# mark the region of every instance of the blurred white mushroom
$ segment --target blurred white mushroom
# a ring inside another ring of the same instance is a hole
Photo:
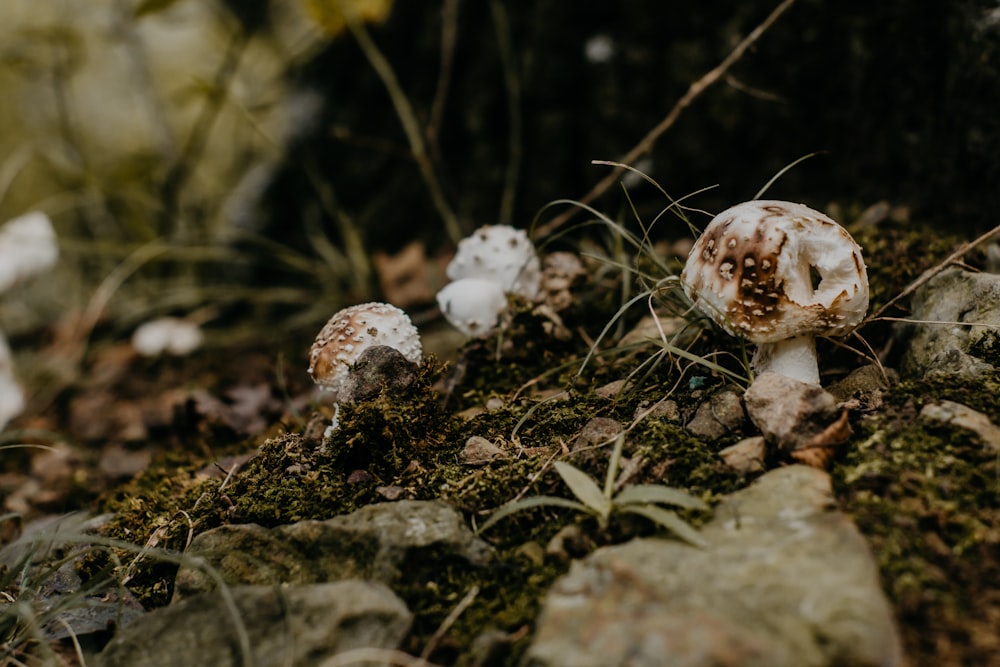
[[[203,336],[198,324],[182,318],[164,317],[141,324],[133,333],[131,342],[136,351],[142,356],[153,357],[166,353],[176,356],[184,356],[190,354],[202,344]]]
[[[35,211],[28,213],[5,223],[0,229],[0,292],[6,291],[16,284],[51,269],[56,263],[59,253],[56,234],[49,218],[45,213]]]
[[[353,399],[350,394],[352,369],[369,349],[381,346],[393,348],[408,362],[418,365],[422,362],[422,347],[418,331],[404,311],[390,304],[372,302],[353,306],[343,309],[334,314],[318,335],[310,350],[310,363],[308,372],[318,386],[331,393],[338,402],[337,411],[325,435],[329,436],[338,425],[339,402]]]
[[[51,269],[57,263],[59,252],[56,233],[46,213],[35,211],[6,222],[0,229],[0,292],[5,292],[19,283]],[[0,332],[0,431],[12,419],[23,411],[26,403],[24,393],[15,376],[12,354],[6,339]]]
[[[775,372],[807,383],[820,384],[814,337],[818,335],[844,336],[860,323],[868,308],[868,279],[860,247],[844,228],[823,214],[800,204],[771,200],[756,200],[736,205],[715,216],[694,245],[681,276],[685,291],[696,307],[729,332],[758,345],[752,361],[756,373]]]
[[[13,360],[9,346],[5,337],[0,333],[0,430],[6,427],[7,423],[23,411],[26,403],[24,393],[16,379],[14,372]]]

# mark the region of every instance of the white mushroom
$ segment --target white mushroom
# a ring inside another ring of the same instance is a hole
[[[56,233],[48,216],[44,212],[34,211],[20,216],[5,223],[0,229],[0,292],[4,292],[21,283],[54,267],[58,259],[59,251]],[[0,430],[4,429],[9,421],[21,413],[26,405],[24,393],[15,376],[14,363],[7,340],[0,331]]]
[[[203,335],[198,323],[186,319],[171,317],[162,317],[144,323],[137,327],[133,333],[131,341],[134,348],[141,356],[154,357],[167,353],[176,356],[186,356],[198,348],[203,340]]]
[[[499,314],[507,304],[507,298],[503,289],[498,283],[480,278],[462,278],[448,284],[437,293],[437,300],[440,310],[449,323],[467,336],[478,336],[489,332],[495,327]]]
[[[532,301],[538,293],[541,280],[541,265],[535,249],[525,231],[506,225],[486,225],[476,230],[473,234],[459,242],[456,253],[446,270],[448,278],[454,281],[464,278],[477,278],[489,280],[499,284],[505,293],[515,294]]]
[[[7,423],[22,412],[27,404],[24,393],[14,374],[14,364],[11,351],[5,337],[0,332],[0,430],[6,427]]]
[[[715,216],[693,247],[681,276],[686,294],[699,309],[733,335],[742,337],[758,346],[752,361],[755,373],[775,372],[809,383],[820,384],[814,337],[818,335],[844,336],[860,323],[868,308],[868,279],[860,247],[844,228],[825,215],[800,204],[771,200],[756,200],[734,206]]]
[[[542,279],[541,263],[533,245],[525,232],[507,225],[486,225],[476,230],[473,234],[459,242],[455,256],[446,268],[446,274],[452,281],[438,293],[437,298],[442,312],[451,324],[467,335],[485,336],[496,326],[500,313],[507,304],[506,294],[514,294],[533,302],[538,297]]]
[[[349,307],[335,313],[320,332],[311,348],[308,372],[321,388],[332,393],[336,400],[341,401],[346,397],[340,396],[348,387],[351,369],[368,349],[378,346],[386,346],[396,349],[407,361],[420,365],[422,358],[422,347],[418,331],[404,311],[392,305],[383,303],[366,303]],[[339,403],[332,424],[326,431],[327,437],[338,425]]]
[[[55,266],[59,252],[55,231],[49,218],[44,212],[33,211],[6,222],[0,229],[0,292],[6,291],[17,283],[49,270]]]

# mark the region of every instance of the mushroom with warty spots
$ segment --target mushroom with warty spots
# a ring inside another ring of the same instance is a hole
[[[372,363],[366,365],[377,374],[381,373],[383,384],[390,387],[396,384],[393,374],[414,376],[398,370],[407,365],[420,366],[422,359],[422,347],[418,331],[404,311],[390,304],[372,302],[349,307],[335,313],[320,332],[311,348],[308,372],[318,386],[331,393],[338,403],[331,425],[326,432],[327,438],[338,425],[339,403],[368,398],[359,394],[359,383],[354,376],[354,369],[366,360]],[[368,379],[363,384],[372,384]]]
[[[755,200],[733,206],[714,217],[694,245],[681,275],[682,286],[694,305],[729,333],[743,338],[757,345],[751,364],[756,373],[775,372],[811,384],[820,384],[815,344],[815,336],[845,336],[861,322],[867,312],[869,295],[867,274],[860,247],[847,231],[829,217],[802,204],[773,200]]]

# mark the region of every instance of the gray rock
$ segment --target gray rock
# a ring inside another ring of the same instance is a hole
[[[754,436],[742,440],[720,451],[719,455],[730,468],[739,473],[744,474],[759,472],[764,470],[767,451],[766,440],[761,436]]]
[[[921,419],[932,424],[947,424],[973,432],[986,447],[995,451],[1000,451],[1000,428],[991,421],[988,416],[960,403],[946,400],[936,402],[925,405],[921,410],[920,415]]]
[[[651,406],[647,404],[641,404],[635,411],[633,418],[637,419],[645,417],[664,420],[670,422],[678,422],[681,418],[679,406],[677,402],[671,399],[661,399]]]
[[[713,440],[723,437],[731,432],[739,429],[745,420],[745,415],[739,395],[732,390],[726,389],[713,395],[709,400],[704,402],[699,406],[690,422],[686,425],[686,429],[695,436],[708,440]]]
[[[648,538],[598,550],[572,566],[569,573],[557,581],[546,597],[535,637],[522,663],[527,667],[603,667],[607,665],[697,667],[815,667],[839,665],[891,667],[901,664],[901,649],[890,606],[881,592],[877,569],[865,540],[846,515],[834,510],[829,476],[821,471],[798,465],[770,471],[745,490],[735,493],[716,509],[716,517],[701,530],[710,546],[701,550],[675,540]]]
[[[975,380],[994,370],[994,366],[1000,363],[1000,337],[996,327],[1000,326],[1000,274],[974,273],[953,267],[940,273],[915,292],[912,298],[910,319],[943,323],[939,324],[902,324],[896,331],[904,339],[906,347],[902,359],[902,371],[906,376],[917,377],[927,374],[953,375],[968,380]],[[987,326],[968,326],[973,323]]]
[[[837,419],[839,412],[835,397],[817,385],[806,383],[775,373],[764,373],[758,376],[744,395],[746,409],[750,419],[761,432],[766,441],[787,452],[806,446],[819,434]]]
[[[570,450],[575,452],[587,449],[598,448],[611,444],[624,429],[623,425],[615,419],[600,417],[593,417],[582,427],[580,434],[574,439]]]
[[[411,615],[403,602],[383,585],[364,581],[343,581],[334,583],[285,586],[239,586],[228,589],[234,608],[228,606],[219,591],[205,593],[149,613],[116,635],[92,663],[96,667],[177,667],[195,665],[223,667],[251,664],[311,667],[326,658],[347,650],[365,648],[396,648],[410,628]],[[250,655],[241,652],[240,625]]]
[[[368,579],[390,584],[399,579],[408,559],[436,559],[447,553],[476,565],[485,565],[491,557],[491,548],[473,534],[460,514],[444,502],[404,500],[367,506],[349,514],[322,521],[304,521],[271,529],[252,524],[224,526],[198,535],[186,551],[186,555],[216,569],[228,584],[314,583],[353,578]],[[216,585],[203,567],[184,566],[175,579],[175,599],[213,589]]]
[[[507,458],[507,454],[499,447],[489,440],[480,436],[472,436],[468,438],[462,451],[460,452],[459,459],[463,464],[477,466],[485,465],[493,460]]]

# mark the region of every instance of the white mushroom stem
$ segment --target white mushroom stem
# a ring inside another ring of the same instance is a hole
[[[803,335],[776,342],[759,344],[752,359],[752,365],[755,373],[774,372],[807,383],[819,385],[820,381],[815,343],[815,337],[810,335]]]

